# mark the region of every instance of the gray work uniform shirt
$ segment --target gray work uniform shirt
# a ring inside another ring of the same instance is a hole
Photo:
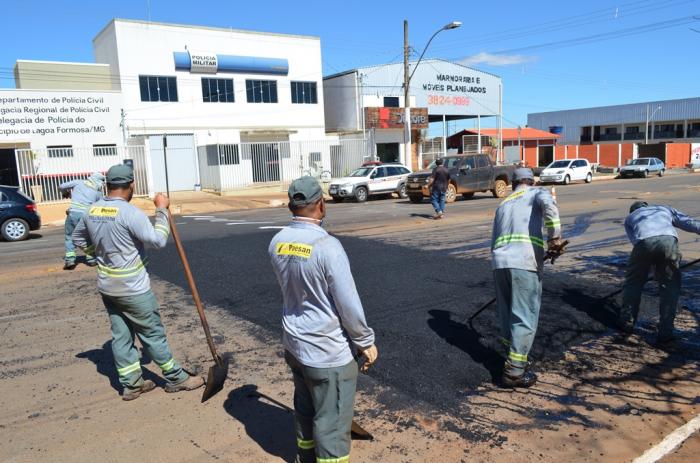
[[[670,207],[662,205],[650,205],[636,210],[627,216],[624,224],[626,233],[630,241],[635,244],[644,239],[657,236],[671,236],[677,238],[678,236],[675,227],[688,232],[700,234],[700,222]]]
[[[75,180],[62,183],[59,187],[62,191],[71,190],[71,203],[69,208],[69,212],[86,213],[91,204],[101,199],[103,195],[101,189],[90,179],[85,180]]]
[[[269,246],[271,261],[283,295],[283,345],[301,364],[315,368],[331,368],[345,365],[352,361],[357,348],[364,349],[374,344],[374,331],[367,325],[362,305],[352,276],[348,259],[341,243],[318,225],[295,221],[275,235]]]
[[[84,249],[95,256],[98,264],[98,292],[111,296],[133,296],[145,293],[150,289],[150,280],[146,268],[147,260],[145,247],[161,248],[165,246],[170,232],[167,209],[155,209],[155,225],[152,225],[145,213],[123,199],[107,197],[91,205],[87,213],[77,225],[73,234],[73,241],[76,246]]]
[[[541,272],[543,268],[543,263],[546,241],[561,236],[561,229],[558,208],[549,190],[521,185],[500,204],[496,211],[492,234],[492,269],[500,269],[507,268]],[[546,227],[547,233],[545,239],[543,231]]]

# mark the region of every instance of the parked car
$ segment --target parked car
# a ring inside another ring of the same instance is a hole
[[[26,239],[29,235],[30,231],[38,230],[41,226],[41,222],[35,202],[20,191],[18,187],[6,186],[0,186],[0,232],[3,238],[7,241],[18,241]]]
[[[628,164],[620,168],[619,174],[621,178],[634,176],[647,177],[651,174],[656,174],[660,177],[664,175],[665,171],[665,165],[661,160],[655,157],[645,157],[631,160]]]
[[[366,201],[370,195],[390,195],[395,192],[400,198],[406,198],[406,180],[411,170],[399,163],[383,163],[374,162],[366,164],[352,172],[349,176],[332,180],[329,189],[329,194],[336,203],[347,198],[353,198],[360,202]]]
[[[471,198],[476,192],[485,192],[490,191],[494,197],[501,198],[506,196],[515,166],[495,166],[488,155],[482,154],[448,156],[444,157],[444,165],[450,172],[451,179],[446,194],[446,202],[455,202],[457,194],[461,194],[465,199]],[[435,164],[433,163],[428,166],[427,170],[409,175],[406,190],[411,202],[416,203],[422,202],[423,198],[430,196],[428,185]]]
[[[541,183],[562,183],[566,185],[573,181],[584,181],[589,184],[592,180],[592,174],[593,170],[591,165],[587,159],[575,159],[559,160],[551,163],[541,172],[539,178]]]

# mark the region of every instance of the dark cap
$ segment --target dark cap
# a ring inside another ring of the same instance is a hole
[[[648,203],[644,201],[636,201],[630,206],[629,213],[631,213],[641,208],[649,206],[648,205]]]
[[[109,168],[106,177],[107,184],[126,185],[132,183],[134,180],[133,170],[130,166],[122,164],[118,164],[120,165],[115,165]]]
[[[323,193],[321,186],[316,179],[310,176],[304,176],[293,181],[288,190],[289,204],[292,206],[303,206],[314,203],[322,197]]]
[[[523,180],[534,180],[534,176],[532,170],[528,168],[521,167],[514,170],[512,179],[514,184]]]

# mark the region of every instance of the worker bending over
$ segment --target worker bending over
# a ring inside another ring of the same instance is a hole
[[[501,203],[495,214],[492,239],[492,256],[497,303],[503,342],[509,350],[502,376],[502,385],[506,387],[531,387],[538,378],[529,369],[528,355],[533,344],[537,328],[541,301],[543,264],[545,253],[545,241],[542,230],[547,229],[548,256],[558,256],[562,251],[560,221],[557,206],[548,189],[532,188],[534,177],[530,168],[517,168],[514,173],[512,181],[514,192]]]
[[[76,256],[75,247],[72,240],[72,234],[77,224],[83,217],[91,204],[102,198],[102,189],[105,178],[103,174],[96,172],[91,174],[89,178],[85,180],[74,180],[60,184],[59,187],[63,195],[71,198],[71,202],[69,208],[66,212],[66,216],[64,228],[65,232],[65,245],[64,270],[73,270],[76,266]],[[86,265],[91,266],[97,265],[96,261],[92,254],[86,252]]]
[[[366,323],[363,308],[353,280],[348,259],[340,242],[321,227],[326,211],[321,187],[314,178],[307,176],[294,181],[289,188],[289,208],[293,215],[292,223],[274,236],[269,247],[272,265],[283,295],[283,339],[286,360],[293,373],[295,422],[298,450],[296,462],[348,462],[351,445],[351,427],[358,370],[357,358],[361,355],[366,359],[363,369],[367,368],[377,359],[377,350],[374,344],[374,332]]]
[[[632,333],[638,315],[642,289],[647,279],[650,268],[654,267],[659,286],[659,308],[660,316],[657,341],[661,344],[672,342],[674,338],[674,324],[681,287],[681,277],[679,268],[681,257],[679,250],[676,228],[700,235],[700,222],[670,207],[662,205],[649,205],[641,200],[632,204],[624,225],[627,236],[634,246],[628,262],[623,289],[623,300],[618,319],[618,328],[627,333]]]
[[[170,232],[168,218],[169,198],[159,193],[154,199],[156,210],[154,227],[144,212],[129,203],[132,198],[134,189],[132,168],[126,165],[117,165],[110,168],[107,174],[107,197],[93,204],[86,215],[78,224],[73,234],[73,243],[96,257],[98,265],[98,288],[110,318],[112,337],[111,347],[120,382],[123,387],[123,400],[132,400],[156,387],[153,381],[143,379],[139,351],[134,342],[136,335],[148,355],[161,369],[166,379],[165,392],[173,392],[196,389],[204,384],[203,378],[186,373],[172,355],[158,309],[158,304],[150,287],[145,247],[164,248]]]

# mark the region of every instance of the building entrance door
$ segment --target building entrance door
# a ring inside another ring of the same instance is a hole
[[[549,164],[553,162],[554,152],[554,146],[538,146],[538,167],[545,167],[549,165]]]
[[[278,143],[252,143],[250,145],[253,175],[253,182],[257,183],[274,182],[280,181],[280,155],[278,147]]]
[[[381,162],[399,162],[399,143],[379,143],[376,145],[377,149],[377,156]]]
[[[0,148],[0,185],[19,186],[19,175],[18,175],[14,148]]]

